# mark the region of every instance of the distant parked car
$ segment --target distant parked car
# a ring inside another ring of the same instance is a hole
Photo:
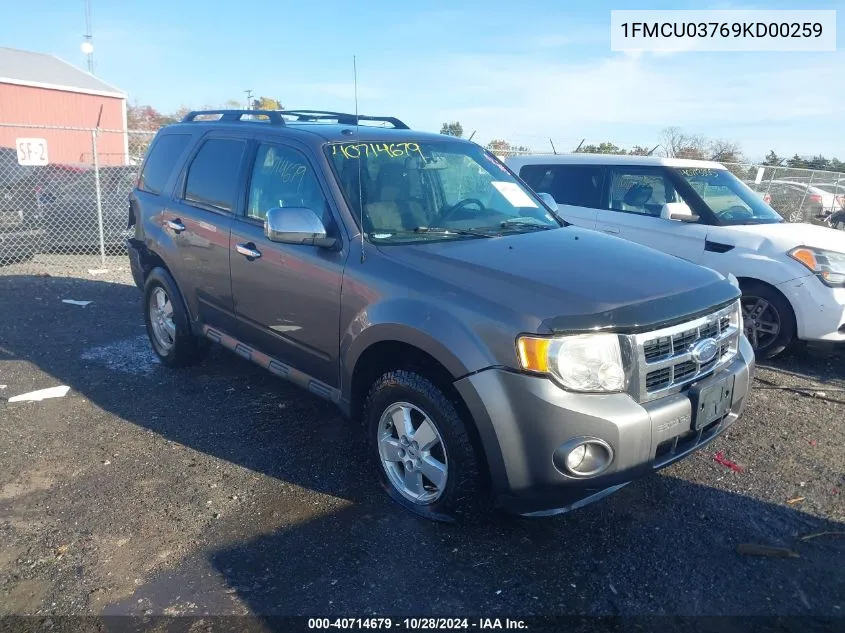
[[[761,191],[767,192],[770,196],[769,204],[785,218],[791,222],[810,221],[819,221],[825,216],[842,209],[845,198],[845,188],[840,190],[840,194],[836,196],[835,189],[836,185],[818,185],[786,180],[773,180],[759,185]]]
[[[64,165],[55,164],[44,167],[34,167],[5,188],[3,207],[18,215],[26,227],[39,230],[39,239],[35,248],[39,252],[97,249],[101,243],[97,210],[97,178],[94,170],[88,166]],[[137,166],[108,166],[99,168],[100,197],[103,216],[103,245],[110,251],[123,250],[128,227],[128,197],[137,176]]]
[[[829,195],[833,196],[833,203],[831,206],[832,211],[835,212],[845,207],[845,181],[841,182],[819,183],[813,183],[811,189],[816,189],[820,191],[823,196]]]
[[[15,194],[20,188],[22,183],[30,176],[34,168],[19,165],[15,148],[0,147],[0,266],[10,263],[31,258],[36,251],[40,233],[32,224],[30,216],[18,205],[14,204]]]
[[[38,195],[40,221],[43,229],[42,250],[85,250],[99,248],[100,236],[97,206],[96,177],[94,169],[88,169],[69,177],[43,183]],[[137,177],[137,166],[108,166],[99,168],[100,199],[103,218],[103,245],[110,251],[123,250],[128,232],[128,198]]]

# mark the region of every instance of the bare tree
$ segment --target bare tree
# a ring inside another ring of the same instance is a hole
[[[707,149],[708,143],[705,138],[697,135],[689,135],[685,133],[678,127],[668,127],[663,130],[661,134],[660,141],[664,154],[668,157],[702,159],[707,158]]]
[[[743,162],[743,157],[739,143],[722,139],[718,139],[710,142],[709,146],[710,158],[715,161],[731,163],[736,163]]]

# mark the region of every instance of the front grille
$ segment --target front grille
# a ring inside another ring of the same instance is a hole
[[[636,380],[632,381],[632,394],[643,402],[661,397],[711,373],[733,359],[737,352],[740,332],[739,323],[739,302],[705,316],[674,326],[632,336],[637,361]],[[697,358],[693,352],[694,347],[710,338],[715,345],[715,355],[711,358]]]

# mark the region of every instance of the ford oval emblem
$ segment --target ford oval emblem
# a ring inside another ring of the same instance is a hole
[[[711,338],[705,338],[692,345],[689,350],[693,360],[700,365],[705,365],[713,360],[717,355],[719,351],[719,346],[715,340]]]

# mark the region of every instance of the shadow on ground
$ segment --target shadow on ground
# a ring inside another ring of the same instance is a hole
[[[828,534],[802,542],[801,536],[843,531],[845,526],[781,506],[663,474],[639,481],[599,504],[553,520],[531,520],[508,517],[458,527],[427,523],[399,511],[376,489],[360,430],[329,405],[220,349],[198,367],[176,373],[155,364],[142,327],[139,292],[134,287],[87,280],[0,276],[0,314],[15,315],[21,305],[37,302],[40,307],[0,325],[0,359],[28,361],[105,410],[178,443],[304,489],[339,499],[339,505],[326,509],[297,493],[266,499],[261,514],[222,518],[209,541],[172,570],[151,577],[130,598],[105,610],[113,613],[174,612],[187,614],[250,612],[266,618],[276,615],[449,615],[519,616],[558,614],[722,614],[839,615],[845,611],[844,541]],[[749,557],[737,554],[736,546],[747,542],[787,548],[798,558]],[[61,303],[63,298],[93,301],[85,308]],[[845,367],[837,360],[830,376],[843,379]]]

